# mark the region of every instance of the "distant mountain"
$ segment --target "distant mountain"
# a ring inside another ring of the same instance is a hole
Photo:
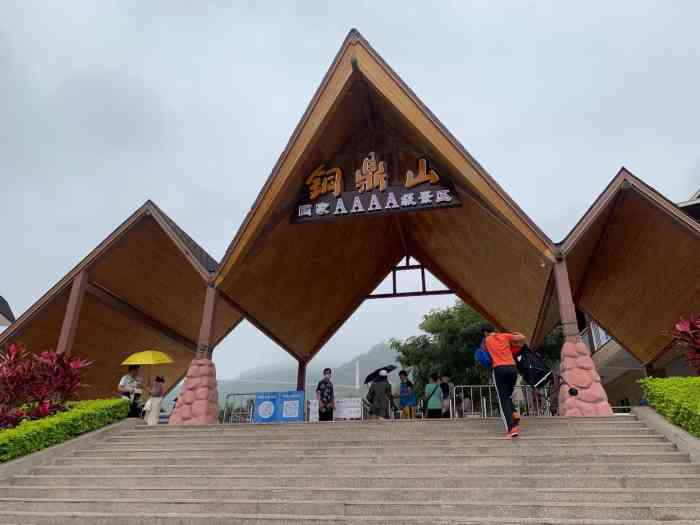
[[[368,387],[362,383],[366,376],[371,372],[382,366],[393,364],[397,366],[397,370],[390,374],[389,379],[394,384],[398,384],[398,370],[399,365],[396,352],[390,348],[387,343],[380,343],[375,345],[368,351],[357,356],[351,360],[338,366],[328,365],[307,366],[307,374],[306,395],[308,400],[314,397],[316,385],[322,378],[322,369],[329,366],[333,369],[333,381],[337,397],[357,397],[365,395]],[[283,391],[296,390],[296,383],[297,367],[292,363],[282,365],[268,365],[254,368],[244,372],[234,379],[218,380],[219,402],[221,407],[225,406],[227,394],[246,394],[260,392]],[[163,406],[168,412],[172,408],[173,400],[179,393],[181,387],[177,386],[167,395]],[[355,389],[356,375],[356,363],[359,363],[359,377],[360,389]]]
[[[367,374],[384,365],[395,364],[398,368],[397,355],[386,343],[379,343],[366,352],[339,366],[330,366],[333,370],[333,381],[337,397],[357,397],[365,394],[367,390],[366,386],[362,384]],[[220,380],[218,384],[220,403],[223,407],[227,395],[231,393],[248,393],[291,390],[296,389],[296,381],[297,369],[296,365],[269,365],[248,370],[232,380]],[[324,366],[315,366],[311,364],[307,369],[307,382],[306,387],[307,399],[314,395],[316,386],[321,379]],[[356,377],[356,363],[359,363],[359,376],[360,389],[355,389]],[[390,375],[391,381],[396,376],[395,372]]]

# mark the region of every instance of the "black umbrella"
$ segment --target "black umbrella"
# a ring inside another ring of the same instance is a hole
[[[380,376],[379,374],[381,370],[386,370],[388,373],[398,368],[394,365],[388,365],[379,368],[369,374],[365,379],[364,384],[367,384],[376,381]]]

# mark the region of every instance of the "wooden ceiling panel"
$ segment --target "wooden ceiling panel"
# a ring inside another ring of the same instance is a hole
[[[146,216],[135,225],[101,257],[96,261],[89,271],[90,279],[140,310],[196,342],[198,336],[206,284],[204,280],[172,240],[152,217]]]
[[[24,345],[27,349],[35,353],[50,350],[55,350],[60,332],[68,300],[69,292],[68,287],[54,297],[16,332],[2,344],[20,343]]]
[[[581,235],[568,253],[566,253],[567,267],[572,289],[572,293],[575,300],[580,297],[581,287],[584,281],[587,277],[587,270],[595,259],[597,249],[601,246],[602,240],[606,234],[607,227],[614,216],[615,204],[616,200],[613,197]]]
[[[118,381],[126,372],[126,367],[121,365],[122,361],[132,353],[144,350],[157,350],[165,352],[171,356],[176,363],[151,367],[142,367],[142,375],[147,379],[149,371],[151,380],[157,375],[163,375],[166,380],[166,390],[174,386],[185,373],[194,354],[189,350],[149,327],[135,322],[101,303],[87,293],[84,300],[72,354],[88,359],[93,363],[86,371],[84,382],[89,386],[81,390],[81,398],[88,399],[115,397]]]
[[[533,334],[551,269],[550,261],[541,256],[526,240],[511,229],[466,192],[458,191],[462,203],[462,207],[408,214],[402,221],[410,252],[415,250],[419,259],[423,258],[426,265],[433,265],[453,283],[455,293],[498,325],[507,329],[521,331],[530,338]]]
[[[697,311],[700,301],[700,236],[691,231],[633,187],[629,187],[623,191],[614,220],[609,224],[607,233],[591,266],[580,300],[582,308],[601,324],[609,333],[643,363],[651,359],[669,342],[663,331],[671,328],[678,318]]]
[[[371,292],[403,254],[403,248],[394,219],[390,216],[377,217],[344,218],[331,221],[299,224],[282,221],[269,235],[253,257],[236,267],[221,289],[238,303],[299,357],[308,358],[354,310],[365,296]]]

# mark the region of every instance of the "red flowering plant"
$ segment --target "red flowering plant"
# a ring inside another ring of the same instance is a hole
[[[682,318],[677,322],[673,330],[669,333],[677,345],[685,350],[684,354],[684,358],[688,366],[700,375],[700,314],[690,315],[687,320]]]
[[[37,419],[64,410],[66,401],[75,396],[81,385],[81,372],[91,363],[83,359],[49,351],[36,355],[29,352],[21,345],[11,344],[6,347],[4,351],[0,351],[0,428],[14,427],[23,419]]]

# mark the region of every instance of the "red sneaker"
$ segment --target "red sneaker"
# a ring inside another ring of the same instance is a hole
[[[520,432],[519,427],[515,426],[507,433],[506,437],[509,439],[515,438],[519,436]]]

